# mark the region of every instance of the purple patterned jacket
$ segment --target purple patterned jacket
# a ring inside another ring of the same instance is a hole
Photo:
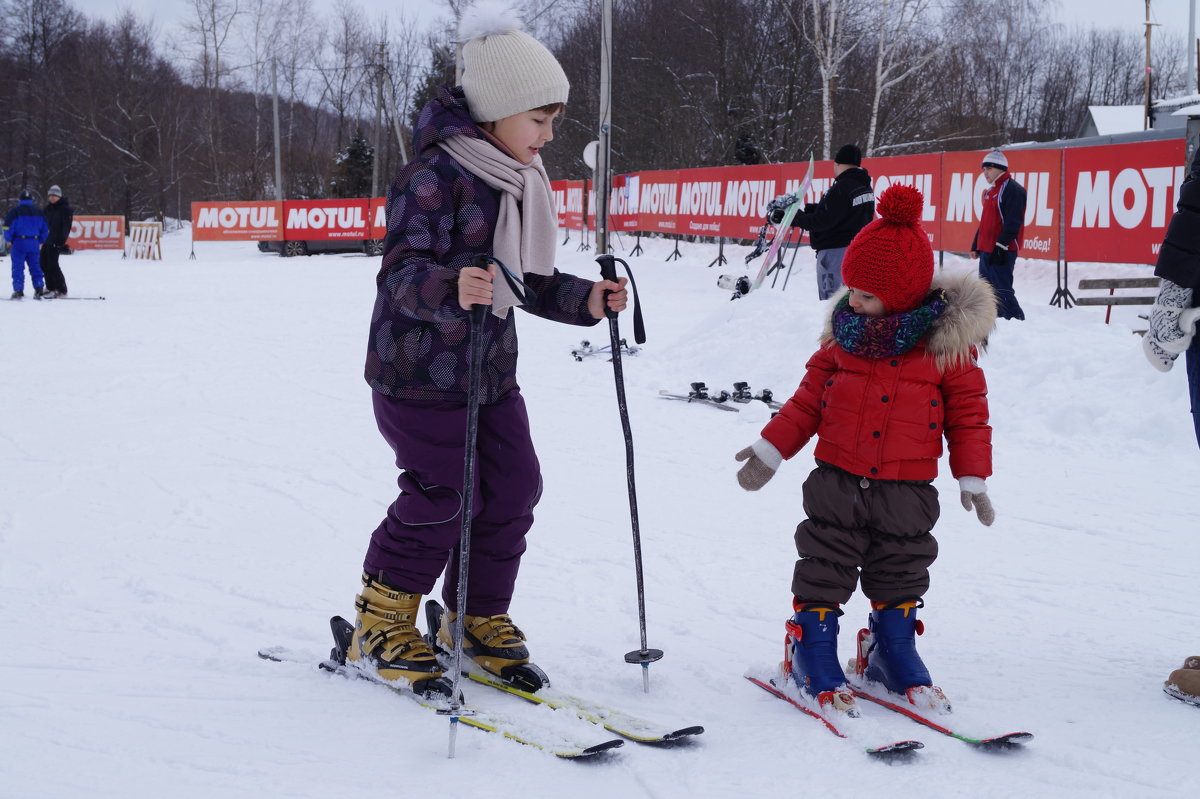
[[[386,209],[387,233],[371,323],[365,377],[375,392],[402,399],[466,402],[470,325],[468,313],[459,306],[457,288],[458,270],[472,265],[475,255],[491,253],[500,195],[435,144],[457,134],[487,139],[471,119],[461,88],[443,87],[419,114],[415,137],[417,157],[399,172],[389,190]],[[517,352],[516,313],[511,310],[504,320],[488,313],[483,330],[484,366],[480,384],[480,402],[491,403],[518,386],[516,379]],[[538,298],[524,310],[548,319],[587,327],[598,322],[585,307],[593,281],[554,271],[553,275],[525,275],[525,281]]]

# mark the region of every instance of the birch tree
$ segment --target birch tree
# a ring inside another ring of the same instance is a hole
[[[878,0],[876,7],[878,20],[873,89],[868,128],[864,151],[868,157],[874,154],[882,99],[884,94],[905,80],[921,72],[938,53],[937,43],[925,40],[920,31],[928,25],[925,16],[933,0]],[[925,52],[913,52],[918,42]]]
[[[833,98],[838,86],[838,80],[843,64],[859,46],[867,32],[866,28],[856,33],[847,31],[848,18],[864,13],[856,0],[803,0],[800,6],[797,20],[791,6],[787,6],[789,16],[811,48],[817,63],[821,84],[822,138],[823,160],[831,158],[834,118]]]

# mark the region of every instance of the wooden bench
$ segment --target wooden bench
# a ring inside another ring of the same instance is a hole
[[[1096,297],[1080,297],[1075,299],[1075,304],[1081,306],[1107,306],[1105,320],[1106,325],[1110,320],[1113,305],[1154,305],[1160,282],[1158,277],[1140,278],[1081,279],[1078,285],[1079,291],[1108,289],[1108,295]],[[1117,295],[1114,291],[1118,289],[1153,289],[1155,293],[1147,295]]]

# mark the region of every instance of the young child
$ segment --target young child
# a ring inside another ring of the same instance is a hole
[[[465,653],[495,675],[530,660],[524,637],[507,613],[542,483],[523,398],[517,382],[517,336],[512,306],[518,302],[493,263],[486,269],[474,265],[477,256],[494,256],[537,294],[523,309],[545,318],[585,327],[599,322],[606,307],[618,312],[626,308],[625,280],[595,282],[556,271],[554,265],[557,236],[555,208],[538,150],[553,139],[553,126],[568,97],[568,79],[550,51],[520,29],[520,20],[504,7],[482,2],[464,14],[460,34],[464,67],[461,87],[443,87],[420,113],[415,134],[418,157],[401,171],[390,188],[387,203],[388,229],[372,319],[365,376],[372,389],[377,426],[395,452],[401,492],[372,536],[364,563],[355,630],[347,658],[389,680],[406,681],[417,693],[446,690],[438,662],[415,625],[421,599],[446,569],[442,598],[450,614],[457,612],[458,556],[463,492],[470,327],[469,310],[475,304],[491,304],[482,332],[484,360],[481,378],[472,539],[464,638]],[[448,617],[439,637],[449,645]]]
[[[949,442],[951,471],[960,483],[962,504],[988,526],[995,520],[984,482],[991,473],[991,440],[984,374],[974,360],[996,320],[995,297],[986,283],[970,273],[934,278],[933,252],[920,223],[923,196],[911,186],[894,185],[877,200],[878,218],[867,225],[849,245],[842,266],[846,289],[833,300],[821,341],[796,392],[762,431],[762,439],[737,453],[739,485],[750,492],[763,488],[785,459],[793,458],[815,434],[817,467],[802,486],[806,516],[795,532],[798,555],[793,577],[794,615],[789,623],[785,664],[790,677],[824,709],[856,712],[836,650],[840,605],[850,598],[859,580],[872,604],[864,676],[920,706],[938,706],[945,702],[916,651],[915,634],[921,631],[916,612],[929,585],[928,569],[938,553],[931,531],[940,516],[938,494],[933,485],[944,437]]]

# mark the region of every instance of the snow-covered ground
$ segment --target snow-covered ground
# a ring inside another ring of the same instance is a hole
[[[811,445],[757,495],[736,486],[734,452],[755,440],[767,413],[759,403],[735,414],[658,399],[659,389],[685,390],[696,379],[727,390],[736,379],[789,396],[814,345],[824,308],[816,299],[811,251],[801,251],[790,286],[732,301],[714,285],[719,272],[739,272],[744,247],[729,247],[730,265],[708,268],[716,247],[684,244],[683,259],[667,262],[671,243],[650,240],[634,265],[650,340],[624,367],[636,457],[650,646],[665,650],[643,695],[640,670],[622,660],[639,642],[622,435],[609,364],[599,358],[576,363],[568,352],[583,339],[606,343],[607,325],[581,330],[521,315],[521,374],[547,483],[511,612],[556,684],[668,723],[706,726],[694,745],[667,750],[628,745],[600,763],[580,766],[473,730],[459,734],[457,759],[447,759],[447,721],[373,685],[256,658],[258,648],[277,644],[323,656],[329,650],[328,616],[350,615],[367,540],[396,491],[391,453],[375,430],[362,368],[378,258],[329,255],[285,260],[240,243],[191,245],[186,231],[166,237],[163,262],[124,261],[117,252],[79,252],[62,264],[75,296],[105,294],[107,301],[0,302],[4,378],[0,383],[0,797],[321,797],[497,793],[528,797],[731,797],[780,795],[930,797],[1193,797],[1199,711],[1162,695],[1163,678],[1199,649],[1200,471],[1181,367],[1164,376],[1148,366],[1131,331],[1142,308],[1118,308],[1109,327],[1100,308],[1053,308],[1054,264],[1021,260],[1016,285],[1029,320],[1000,324],[985,358],[995,432],[994,527],[984,528],[962,507],[943,461],[940,552],[927,602],[921,652],[962,717],[988,720],[967,732],[1034,731],[1037,739],[1019,751],[981,752],[897,717],[881,719],[890,738],[921,738],[927,748],[902,762],[877,762],[741,678],[748,667],[770,667],[780,656],[802,482],[812,467]],[[593,253],[576,251],[577,234],[559,251],[562,270],[595,276]],[[550,713],[475,687],[471,699],[518,714]],[[1071,277],[1148,274],[1148,267],[1071,265]],[[857,594],[843,619],[843,657],[868,607]],[[969,262],[947,255],[946,270],[971,269]]]

